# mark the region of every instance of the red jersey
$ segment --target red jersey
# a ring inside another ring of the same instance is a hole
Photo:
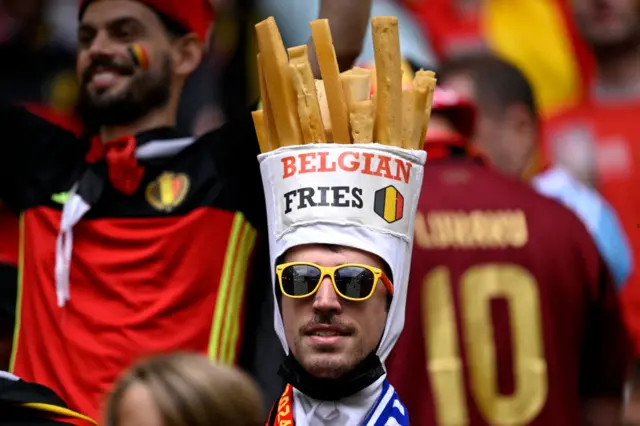
[[[638,308],[640,301],[640,233],[637,228],[640,221],[640,193],[637,186],[640,181],[640,135],[637,124],[640,113],[640,98],[635,100],[619,101],[591,101],[566,111],[550,120],[545,125],[544,149],[547,156],[551,161],[555,160],[552,153],[559,147],[579,144],[576,149],[593,149],[596,182],[597,188],[616,210],[632,247],[635,267],[622,296],[625,314],[635,341],[636,352],[640,354],[640,312]],[[576,151],[567,155],[576,156],[581,153]]]
[[[500,424],[577,426],[582,424],[580,406],[582,398],[606,396],[621,397],[630,356],[630,348],[612,281],[587,231],[577,217],[553,200],[545,198],[523,184],[467,160],[442,160],[426,166],[424,172],[425,183],[416,218],[415,239],[407,301],[405,328],[387,364],[389,378],[408,409],[412,424],[424,426],[449,425],[487,426]]]
[[[139,149],[158,150],[170,145],[173,153],[136,161],[144,168],[140,185],[130,196],[113,186],[106,160],[88,161],[90,142],[16,107],[0,108],[0,131],[20,137],[20,143],[7,143],[5,154],[0,155],[0,197],[14,211],[21,214],[20,239],[20,271],[15,342],[10,370],[25,380],[46,385],[59,395],[73,409],[95,419],[101,418],[100,408],[115,379],[141,356],[174,351],[190,351],[208,355],[213,362],[237,363],[243,334],[245,296],[258,230],[265,227],[263,192],[256,157],[259,151],[251,121],[229,124],[196,140],[166,128],[143,132],[130,139]],[[61,307],[56,292],[55,256],[63,206],[77,181],[79,195],[90,201],[91,209],[73,228],[73,249],[70,263],[69,298]]]

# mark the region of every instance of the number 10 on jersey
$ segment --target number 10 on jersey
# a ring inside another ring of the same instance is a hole
[[[427,361],[427,370],[434,396],[434,403],[438,424],[442,426],[467,426],[469,422],[460,347],[463,343],[466,356],[471,396],[485,420],[491,425],[502,426],[525,425],[536,417],[544,406],[548,393],[547,369],[544,354],[539,292],[534,277],[525,269],[517,265],[497,264],[487,264],[469,268],[461,275],[459,285],[459,308],[462,334],[463,338],[459,342],[457,330],[457,321],[450,272],[446,267],[437,267],[424,277],[422,294],[423,328],[425,332],[425,353]],[[514,391],[511,395],[500,394],[498,390],[498,364],[493,335],[491,300],[498,298],[507,300],[512,346]]]

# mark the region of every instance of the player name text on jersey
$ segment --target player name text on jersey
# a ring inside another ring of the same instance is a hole
[[[463,211],[434,211],[426,213],[418,212],[415,221],[415,245],[424,248],[484,248],[488,249],[513,247],[518,248],[524,246],[528,240],[528,230],[526,216],[521,210],[500,210],[492,211],[474,210],[469,212]]]

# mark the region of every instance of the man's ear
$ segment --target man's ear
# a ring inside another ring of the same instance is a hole
[[[513,129],[515,129],[519,132],[524,132],[531,134],[537,130],[536,120],[532,113],[525,105],[519,104],[515,104],[508,107],[506,111],[505,118],[511,125]]]
[[[178,76],[187,77],[194,72],[202,61],[203,57],[203,44],[195,34],[191,33],[173,42],[173,73]]]
[[[510,145],[505,148],[512,160],[517,160],[518,167],[523,167],[517,172],[520,176],[526,170],[527,164],[531,159],[534,154],[538,139],[538,124],[536,116],[523,104],[513,104],[506,109],[505,114],[505,118],[509,128],[513,133],[509,135],[511,140],[505,140],[504,142]]]

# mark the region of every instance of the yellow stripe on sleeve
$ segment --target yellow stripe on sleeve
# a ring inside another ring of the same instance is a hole
[[[26,408],[29,408],[43,412],[53,414],[60,416],[82,420],[92,425],[98,426],[98,423],[92,419],[88,417],[69,409],[50,404],[44,403],[24,403],[19,405]]]
[[[9,367],[9,372],[14,372],[16,358],[18,349],[19,337],[21,322],[21,315],[23,295],[23,279],[24,261],[25,239],[25,223],[24,213],[21,213],[19,219],[19,235],[18,268],[18,273],[16,309],[16,315],[14,329],[13,341]]]
[[[236,362],[237,355],[238,339],[242,320],[241,316],[243,312],[244,301],[244,297],[247,286],[246,277],[251,266],[250,263],[251,255],[254,249],[257,236],[257,232],[248,222],[245,227],[237,260],[235,278],[233,282],[233,286],[231,299],[227,306],[227,312],[225,328],[225,332],[223,336],[221,351],[221,362],[232,364]]]
[[[225,256],[224,264],[219,285],[215,304],[213,321],[210,336],[208,352],[208,356],[211,361],[218,361],[220,356],[221,331],[221,327],[231,286],[232,275],[236,257],[236,253],[244,221],[243,213],[237,212],[234,218]]]
[[[234,260],[233,270],[230,285],[228,300],[225,306],[225,314],[223,317],[222,322],[218,325],[222,330],[221,338],[219,343],[218,356],[218,361],[222,363],[228,363],[227,356],[227,347],[229,343],[229,338],[233,317],[233,312],[235,307],[238,290],[238,288],[243,284],[239,282],[239,277],[242,268],[241,265],[243,255],[244,247],[243,243],[246,239],[250,228],[247,224],[243,224],[242,230],[236,254]]]

